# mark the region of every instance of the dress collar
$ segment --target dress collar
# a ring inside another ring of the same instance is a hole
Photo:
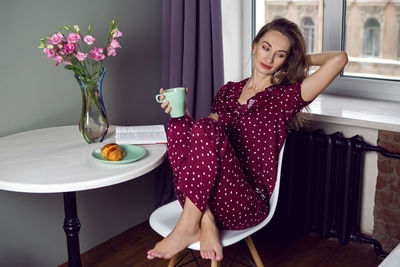
[[[249,78],[247,78],[243,80],[239,82],[238,81],[238,85],[234,87],[234,88],[227,97],[227,100],[230,100],[237,104],[239,107],[240,105],[241,104],[237,101],[245,85]],[[265,88],[265,90],[263,91],[258,92],[252,97],[250,99],[257,102],[257,101],[261,100],[266,99],[271,92],[273,90],[279,88],[279,86],[272,85],[270,86]]]
[[[237,102],[237,100],[240,96],[241,93],[244,86],[248,80],[250,78],[247,78],[243,80],[239,82],[238,81],[237,87],[236,85],[227,97],[228,101],[229,99],[233,99],[238,105],[240,105],[239,102]]]

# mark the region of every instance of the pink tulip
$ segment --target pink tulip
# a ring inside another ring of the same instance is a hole
[[[46,48],[45,49],[44,47],[43,52],[46,53],[48,59],[49,58],[51,57],[54,56],[55,53],[54,50]]]
[[[62,40],[63,39],[63,35],[60,33],[55,33],[57,34],[53,34],[49,39],[49,43],[55,45],[59,44]]]
[[[120,32],[117,28],[114,34],[113,33],[113,38],[121,37],[122,36],[122,32]]]
[[[84,61],[88,55],[87,53],[83,53],[78,51],[74,56],[79,60],[77,61]]]
[[[115,39],[112,39],[110,43],[108,48],[110,49],[111,48],[121,48],[121,46],[119,42]]]
[[[54,65],[58,66],[61,61],[62,63],[63,59],[60,55],[55,54],[53,57],[53,60],[57,61],[56,62],[56,64]]]
[[[108,50],[107,55],[108,56],[116,56],[116,50],[113,48],[112,48]]]
[[[90,35],[86,35],[84,38],[84,42],[89,45],[92,45],[95,40],[95,39],[94,37]]]
[[[75,50],[75,45],[72,43],[66,43],[65,45],[64,43],[63,52],[66,54],[72,54]]]
[[[73,44],[79,41],[77,40],[80,40],[80,35],[76,33],[70,33],[67,38],[67,40],[69,43],[73,43]]]
[[[93,60],[97,61],[106,59],[105,58],[105,55],[103,54],[103,50],[102,48],[94,47],[90,52],[90,56]]]

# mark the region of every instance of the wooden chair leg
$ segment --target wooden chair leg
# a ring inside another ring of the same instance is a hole
[[[257,267],[264,267],[263,263],[254,244],[250,236],[246,237],[248,238],[245,238],[246,243],[250,251],[254,261],[255,262]]]
[[[174,266],[176,263],[178,259],[178,254],[175,255],[171,258],[169,262],[168,267],[174,267]]]
[[[220,267],[220,261],[215,260],[211,260],[211,267]]]

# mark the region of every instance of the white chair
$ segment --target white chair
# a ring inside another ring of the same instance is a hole
[[[251,238],[250,235],[261,229],[270,222],[275,212],[278,200],[281,172],[282,161],[285,144],[284,142],[278,159],[278,163],[276,184],[272,195],[270,199],[270,210],[266,219],[256,226],[243,230],[222,230],[219,232],[223,248],[236,243],[244,239],[252,255],[254,261],[257,267],[264,266]],[[152,229],[165,238],[173,230],[179,218],[182,211],[182,208],[178,201],[176,200],[158,208],[150,216],[149,222]],[[188,247],[190,249],[200,251],[200,242],[196,242]],[[174,266],[178,259],[178,255],[175,255],[169,262],[168,267]],[[210,266],[219,266],[219,262],[213,259]]]

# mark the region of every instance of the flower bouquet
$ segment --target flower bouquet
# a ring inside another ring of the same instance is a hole
[[[116,49],[121,47],[120,43],[116,40],[123,35],[118,29],[118,19],[113,19],[110,24],[105,43],[103,47],[98,47],[94,46],[95,39],[91,34],[91,26],[88,27],[87,34],[82,34],[78,25],[71,26],[69,25],[59,28],[59,31],[48,35],[48,37],[40,39],[41,43],[39,47],[48,57],[55,61],[56,67],[61,63],[65,64],[64,68],[71,70],[75,73],[75,77],[80,86],[82,95],[82,111],[79,125],[79,129],[87,143],[102,142],[108,131],[109,124],[102,97],[102,83],[105,73],[105,69],[103,63],[106,58],[112,56],[116,56]]]

